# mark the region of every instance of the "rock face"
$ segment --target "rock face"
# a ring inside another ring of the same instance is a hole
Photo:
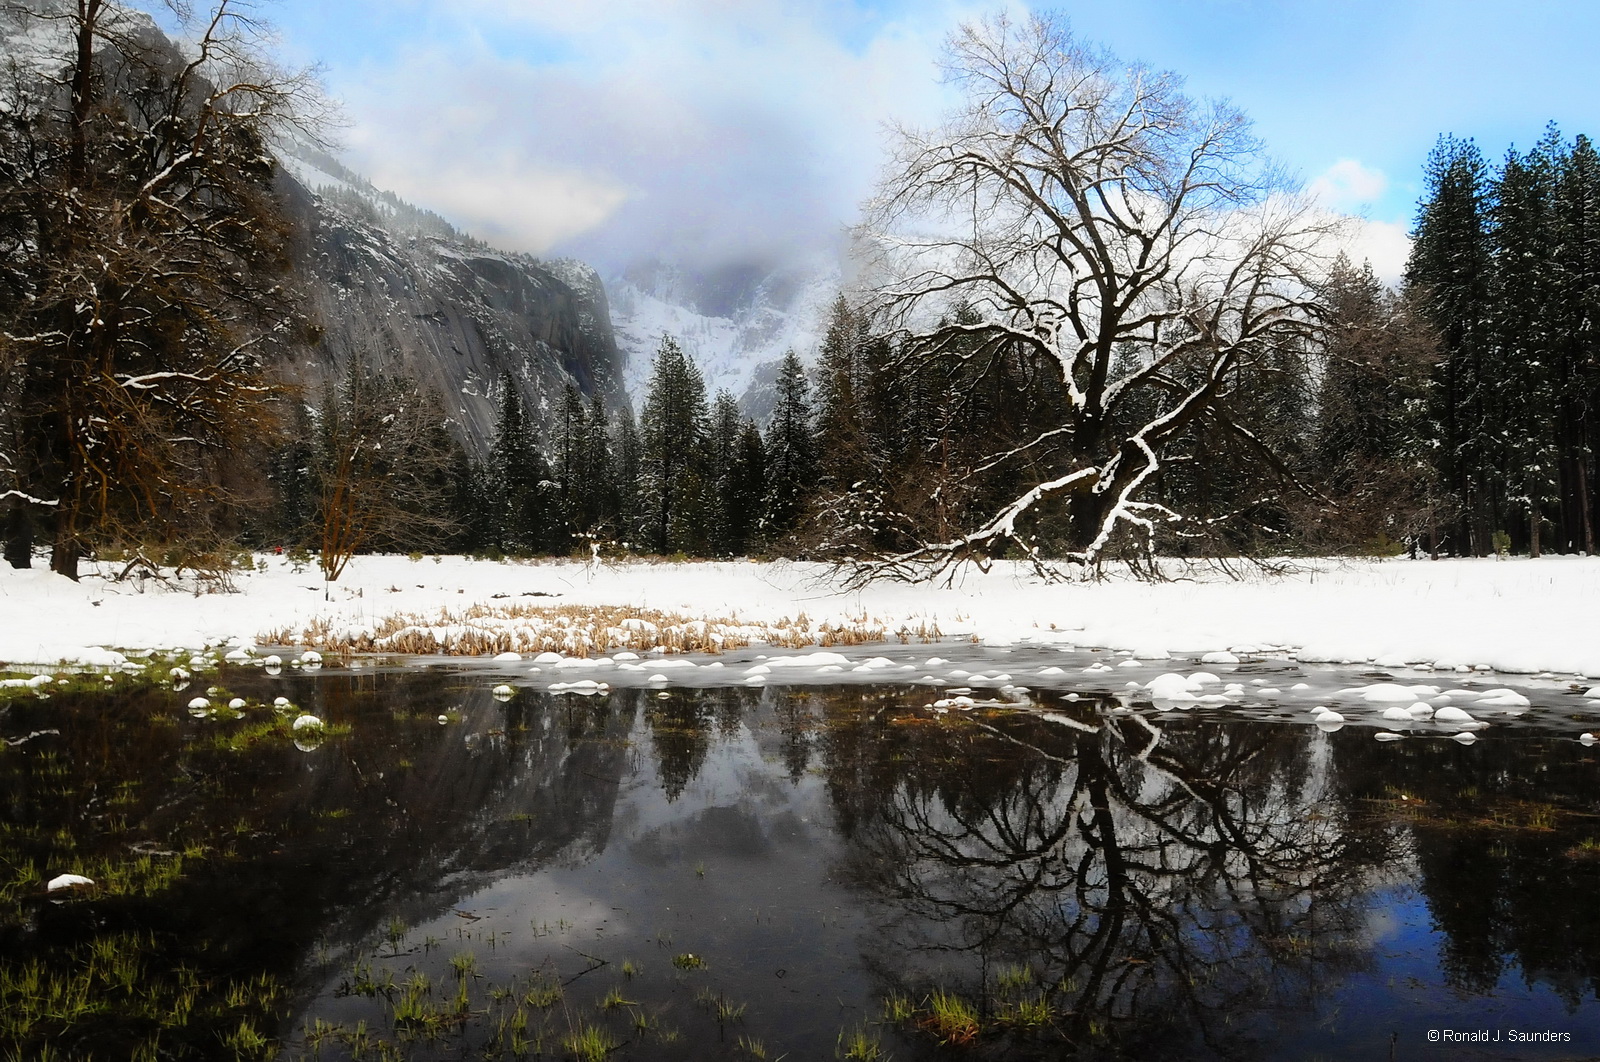
[[[498,252],[454,231],[441,219],[380,192],[325,156],[306,159],[286,154],[279,191],[298,232],[296,254],[312,339],[298,351],[290,374],[312,404],[359,359],[381,371],[403,373],[439,395],[458,439],[481,456],[490,444],[506,378],[520,389],[536,427],[547,419],[570,381],[587,396],[598,392],[612,408],[625,401],[619,353],[612,332],[604,288],[594,270],[574,261],[543,262],[527,255]]]

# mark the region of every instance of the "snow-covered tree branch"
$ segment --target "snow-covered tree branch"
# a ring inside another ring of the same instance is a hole
[[[947,47],[948,74],[966,94],[965,106],[938,130],[899,130],[892,160],[860,233],[878,279],[874,306],[879,327],[898,336],[906,363],[960,362],[971,380],[1007,371],[1029,380],[1043,374],[1054,391],[1054,421],[1020,439],[1000,439],[974,467],[1025,466],[1032,470],[1018,488],[949,536],[881,557],[870,574],[927,574],[1011,548],[1051,573],[1056,561],[1093,566],[1123,529],[1144,533],[1181,515],[1145,499],[1174,440],[1209,423],[1247,439],[1249,430],[1225,413],[1229,398],[1277,351],[1303,343],[1318,328],[1317,291],[1333,249],[1334,221],[1317,210],[1265,159],[1244,116],[1225,103],[1190,101],[1175,76],[1120,62],[1075,40],[1060,22],[1041,16],[1018,22],[1001,15],[959,30]],[[1047,545],[1039,527],[1048,512],[1058,528]]]
[[[32,0],[0,5],[0,27],[8,43],[0,103],[0,372],[7,385],[0,412],[10,462],[5,509],[8,560],[25,563],[36,531],[50,538],[53,569],[75,577],[79,556],[100,544],[186,533],[215,517],[228,493],[229,465],[259,443],[273,421],[269,360],[294,312],[286,285],[288,228],[272,191],[275,165],[267,144],[288,126],[300,127],[322,107],[310,74],[274,71],[264,58],[259,26],[235,0],[219,0],[191,18],[186,5],[173,5],[187,39],[174,43],[146,15],[109,0]]]

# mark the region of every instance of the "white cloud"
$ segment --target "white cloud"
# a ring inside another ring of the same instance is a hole
[[[608,221],[629,196],[625,189],[602,178],[575,172],[536,172],[513,165],[476,166],[470,169],[460,162],[450,167],[380,169],[373,178],[379,186],[397,190],[403,197],[444,215],[498,247],[541,254]]]
[[[484,236],[521,249],[579,254],[615,268],[651,254],[705,267],[741,260],[786,260],[838,241],[877,173],[885,121],[932,123],[947,106],[934,61],[947,31],[978,10],[977,0],[946,0],[912,7],[899,21],[861,13],[852,5],[772,0],[601,0],[579,5],[551,0],[420,0],[431,25],[445,27],[427,44],[401,50],[383,63],[332,77],[353,125],[346,141],[350,164],[380,183]]]
[[[1388,179],[1383,172],[1363,166],[1358,160],[1343,157],[1309,183],[1308,191],[1328,208],[1344,212],[1350,212],[1379,199],[1387,189]]]
[[[1404,222],[1385,222],[1356,218],[1351,221],[1352,232],[1346,253],[1355,262],[1369,261],[1376,276],[1388,285],[1397,286],[1403,277],[1405,265],[1411,251],[1411,240]]]

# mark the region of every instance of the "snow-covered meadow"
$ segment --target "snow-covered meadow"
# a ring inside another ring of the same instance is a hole
[[[506,562],[375,556],[356,558],[328,597],[314,566],[298,571],[283,557],[262,557],[259,569],[235,573],[236,593],[212,593],[112,581],[96,570],[77,584],[43,570],[0,570],[0,664],[109,663],[115,650],[263,643],[276,635],[292,643],[367,636],[386,630],[461,630],[469,611],[510,634],[513,649],[528,647],[543,607],[605,606],[610,620],[642,609],[739,633],[744,641],[780,640],[797,647],[809,634],[909,630],[1000,645],[1025,640],[1129,650],[1146,659],[1236,651],[1275,651],[1306,662],[1487,666],[1503,672],[1600,676],[1600,558],[1335,561],[1304,563],[1289,575],[1252,574],[1236,579],[1207,568],[1163,584],[1120,578],[1049,586],[1020,566],[1001,564],[986,574],[971,569],[953,585],[876,584],[860,591],[839,591],[824,566],[784,562],[582,564],[574,561]]]

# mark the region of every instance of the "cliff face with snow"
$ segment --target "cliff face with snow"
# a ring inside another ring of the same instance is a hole
[[[763,423],[773,407],[778,361],[791,349],[811,364],[825,331],[828,311],[840,288],[840,272],[836,264],[821,260],[779,270],[754,267],[726,270],[714,275],[693,275],[657,263],[608,279],[615,340],[624,360],[624,378],[636,404],[644,401],[655,355],[663,335],[671,335],[698,366],[706,381],[708,397],[725,388],[737,398],[747,413]]]
[[[298,354],[290,373],[312,402],[358,358],[380,370],[403,373],[440,395],[458,437],[481,453],[491,441],[503,382],[507,377],[520,389],[536,423],[555,406],[569,381],[589,395],[597,391],[613,406],[623,400],[622,364],[613,336],[604,286],[591,268],[573,261],[544,262],[526,255],[498,252],[454,231],[443,220],[382,193],[319,152],[284,148],[280,191],[298,234],[301,282],[314,341]]]

